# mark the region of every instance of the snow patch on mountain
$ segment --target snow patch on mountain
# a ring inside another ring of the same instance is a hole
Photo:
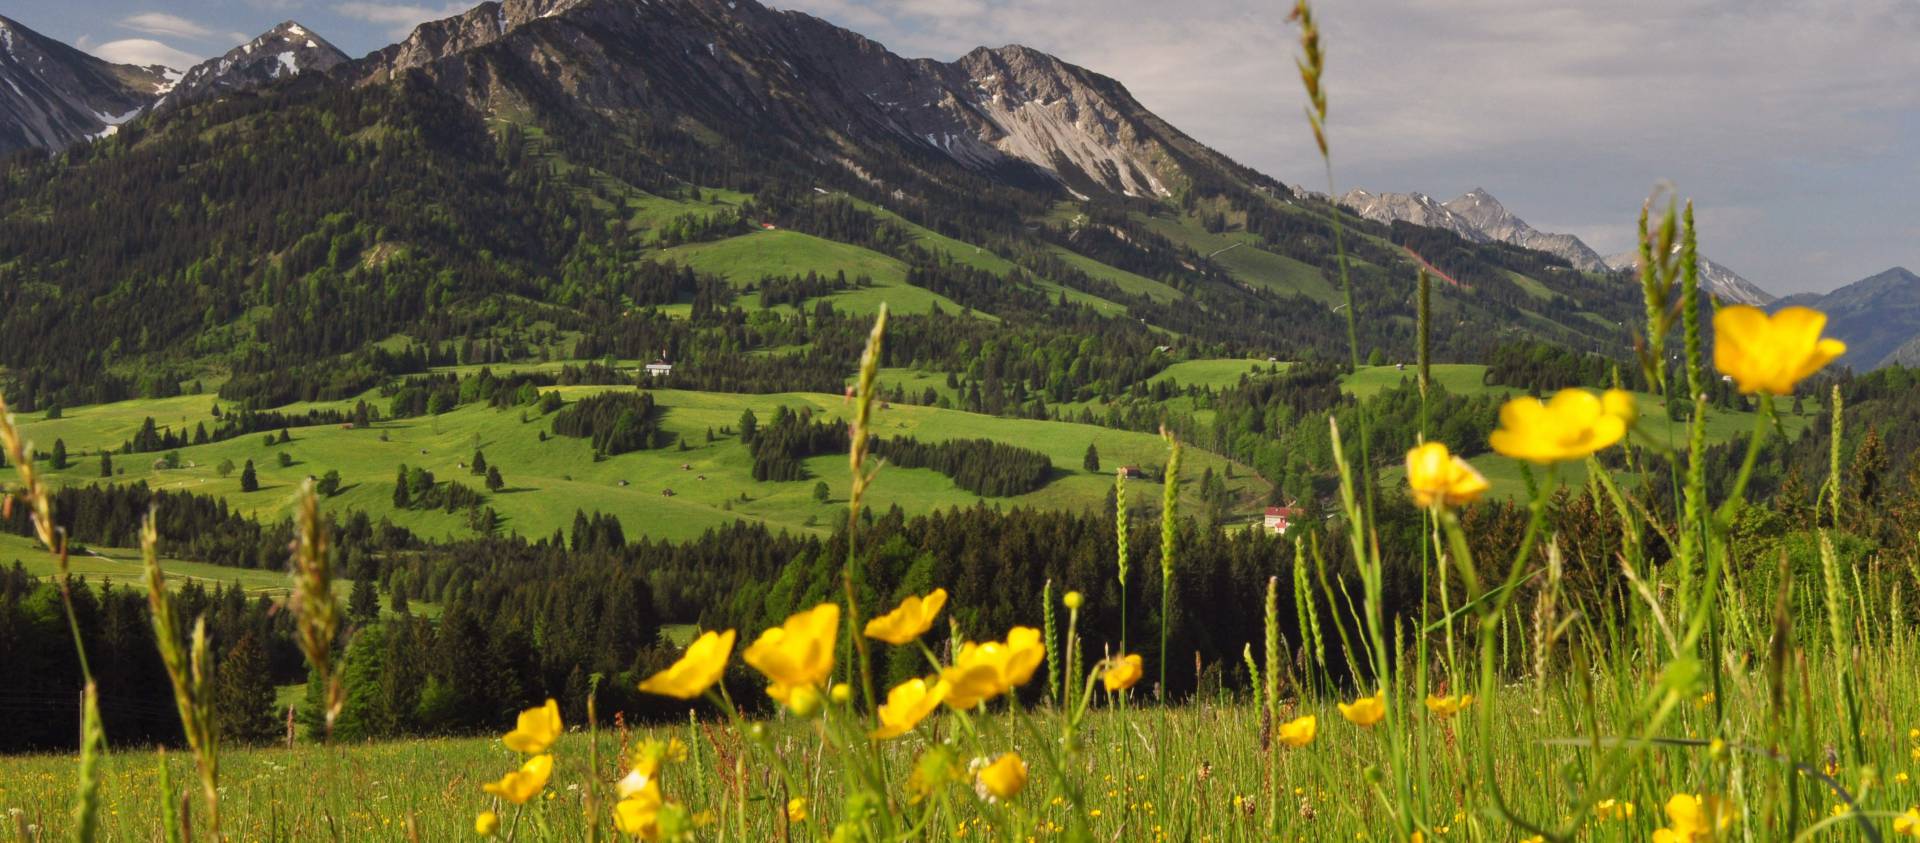
[[[1721,301],[1726,302],[1759,306],[1774,302],[1777,298],[1725,266],[1701,256],[1699,260],[1699,280],[1702,288]],[[1617,271],[1637,272],[1639,256],[1638,250],[1612,256],[1606,260],[1608,266]],[[1680,246],[1674,246],[1674,252],[1678,253]]]

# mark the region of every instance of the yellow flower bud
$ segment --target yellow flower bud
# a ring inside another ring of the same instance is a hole
[[[1066,607],[1071,610],[1077,610],[1081,608],[1084,602],[1084,597],[1079,591],[1067,591],[1063,597],[1063,602]]]

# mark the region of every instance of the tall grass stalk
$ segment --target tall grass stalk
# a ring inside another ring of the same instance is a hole
[[[91,670],[72,595],[72,577],[65,531],[54,521],[51,497],[33,462],[31,443],[22,435],[4,395],[0,393],[0,451],[14,467],[19,483],[10,493],[0,494],[0,509],[9,518],[16,500],[22,500],[28,508],[33,532],[55,562],[57,583],[67,624],[82,675],[80,753],[75,801],[71,812],[74,819],[73,840],[92,841],[97,833],[100,795],[100,762],[106,752],[106,738],[100,715],[98,689]]]

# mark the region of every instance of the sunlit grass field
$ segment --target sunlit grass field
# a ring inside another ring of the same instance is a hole
[[[1086,756],[1077,769],[1093,840],[1386,840],[1394,838],[1368,773],[1384,761],[1380,733],[1345,722],[1330,701],[1289,708],[1284,716],[1316,714],[1322,732],[1310,748],[1262,750],[1262,721],[1242,690],[1212,693],[1175,708],[1101,709],[1078,736]],[[222,805],[228,835],[234,840],[405,840],[410,821],[423,841],[470,838],[474,815],[491,803],[478,786],[519,763],[495,736],[332,746],[303,741],[296,746],[223,750]],[[1461,794],[1483,755],[1491,755],[1507,799],[1518,811],[1552,822],[1576,812],[1592,749],[1564,741],[1587,733],[1587,694],[1595,695],[1603,722],[1618,713],[1646,677],[1622,663],[1622,673],[1603,672],[1591,688],[1572,675],[1516,684],[1500,692],[1497,740],[1484,745],[1461,733],[1461,720],[1438,718],[1406,698],[1424,790],[1412,795],[1423,821],[1449,840],[1520,840],[1486,817],[1484,801]],[[1911,645],[1873,650],[1879,671],[1864,686],[1871,765],[1842,766],[1834,774],[1883,830],[1920,795],[1920,691],[1909,678],[1920,674]],[[1666,745],[1635,750],[1634,771],[1616,800],[1633,805],[1632,815],[1593,820],[1579,840],[1643,841],[1667,821],[1659,808],[1672,793],[1731,784],[1740,801],[1758,803],[1781,764],[1742,746],[1715,753],[1709,746]],[[621,756],[619,734],[603,727],[598,736],[601,769],[589,768],[591,735],[575,726],[555,745],[556,771],[543,796],[528,807],[562,840],[585,840],[584,782],[596,781],[604,811]],[[699,751],[665,771],[667,797],[698,807],[718,808],[743,743],[705,708],[703,722],[644,729],[635,734],[699,744]],[[818,735],[819,723],[786,717],[773,723],[766,744],[807,774],[810,820],[791,826],[792,840],[827,840],[844,798],[835,750]],[[105,763],[102,840],[148,840],[153,833],[159,759],[151,748],[116,747]],[[64,828],[74,785],[71,755],[0,758],[0,812],[19,808],[27,821],[55,834]],[[1821,762],[1841,705],[1817,661],[1795,682],[1794,694],[1809,694],[1810,715],[1791,742]],[[1069,809],[1061,794],[1036,786],[1007,803],[998,821],[1030,829],[1037,839],[1061,838]],[[1042,707],[976,722],[996,749],[1016,749],[1039,769],[1043,748],[1025,722],[1051,736],[1055,711]],[[1747,673],[1727,689],[1728,733],[1764,730],[1767,690],[1762,676]],[[903,781],[929,742],[955,736],[950,717],[927,731],[886,745],[887,771]],[[1840,802],[1815,772],[1795,776],[1799,813],[1808,825],[1832,817]],[[756,791],[746,806],[749,833],[756,839],[785,839],[784,809]],[[1671,730],[1675,738],[1716,738],[1710,702],[1689,698]],[[166,758],[176,790],[193,781],[191,758],[176,751]],[[1742,828],[1726,839],[1775,840],[1764,828]],[[1842,824],[1813,839],[1858,839],[1858,831]],[[984,806],[964,810],[987,819],[997,813]],[[523,820],[522,839],[543,839]]]
[[[843,455],[808,458],[809,479],[785,482],[754,481],[750,451],[728,433],[749,409],[765,424],[779,407],[845,419],[850,409],[840,396],[805,393],[749,395],[656,389],[662,424],[686,446],[618,454],[596,463],[588,440],[549,435],[550,419],[519,408],[493,409],[474,402],[441,415],[382,422],[367,430],[326,425],[295,429],[288,444],[265,445],[266,432],[180,450],[181,469],[154,468],[160,454],[115,455],[116,482],[144,481],[156,488],[220,496],[241,512],[272,521],[286,516],[293,492],[304,478],[338,470],[343,491],[322,503],[330,512],[360,510],[432,537],[473,535],[463,512],[392,509],[395,470],[403,462],[479,489],[481,483],[463,467],[478,448],[502,473],[507,485],[486,502],[501,515],[501,529],[536,538],[570,527],[576,511],[606,511],[620,518],[627,535],[683,540],[742,519],[786,530],[827,533],[844,509],[849,485]],[[897,504],[911,515],[984,501],[992,505],[1078,510],[1097,508],[1112,485],[1110,470],[1124,464],[1157,465],[1165,461],[1163,445],[1155,435],[1068,423],[1004,418],[896,403],[875,412],[874,434],[932,441],[985,437],[1045,452],[1055,465],[1055,478],[1037,491],[1012,497],[981,499],[931,469],[887,468],[869,503],[882,509]],[[48,475],[53,483],[99,483],[97,449],[121,446],[148,416],[179,429],[211,421],[212,395],[68,408],[58,420],[22,413],[23,428],[42,452],[63,438],[72,465]],[[1252,508],[1268,486],[1242,465],[1229,484]],[[1224,476],[1226,459],[1195,451],[1187,460],[1194,481],[1207,467]],[[251,459],[256,467],[261,489],[243,493],[239,468]],[[1087,445],[1096,445],[1106,470],[1096,473],[1082,469]],[[623,387],[558,387],[568,400]],[[816,482],[826,482],[831,493],[824,503],[813,496]],[[237,469],[222,477],[217,466],[230,460]],[[283,451],[294,461],[285,468],[277,460]],[[944,387],[944,375],[928,379]]]

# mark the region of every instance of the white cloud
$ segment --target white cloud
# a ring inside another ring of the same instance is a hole
[[[144,66],[157,64],[178,70],[185,70],[202,61],[205,57],[181,50],[159,41],[150,39],[135,38],[117,40],[103,43],[89,49],[94,55],[111,62]]]
[[[434,7],[413,4],[370,2],[363,0],[353,0],[334,5],[335,11],[346,17],[382,26],[390,38],[403,38],[416,26],[425,22],[458,15],[470,8],[474,4],[455,1]]]
[[[126,28],[145,33],[155,35],[202,39],[212,36],[212,31],[195,22],[179,16],[162,12],[150,12],[132,15],[121,20],[120,25]]]

